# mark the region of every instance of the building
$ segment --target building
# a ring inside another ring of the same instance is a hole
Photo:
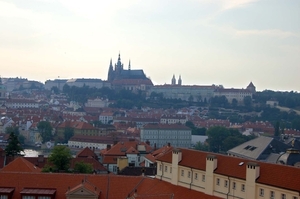
[[[185,126],[186,125],[176,124],[145,124],[141,129],[141,141],[145,141],[143,142],[149,141],[151,146],[154,147],[154,145],[159,148],[164,146],[169,143],[174,147],[182,147],[187,148],[191,147],[191,129]]]
[[[157,173],[156,178],[170,183],[179,187],[183,187],[210,195],[222,198],[239,199],[261,199],[266,198],[279,199],[299,199],[300,195],[300,185],[299,187],[300,172],[299,168],[250,160],[235,157],[188,149],[174,149],[156,160],[157,164]]]
[[[45,86],[44,86],[46,90],[50,90],[54,87],[56,87],[61,91],[62,91],[64,86],[68,80],[66,79],[57,79],[53,80],[48,80],[45,82]]]
[[[124,176],[105,174],[98,175],[88,174],[51,173],[34,172],[26,171],[13,171],[0,171],[0,179],[6,179],[0,181],[0,197],[3,199],[23,199],[27,198],[42,199],[112,199],[140,199],[144,198],[151,199],[184,199],[182,198],[197,199],[201,198],[210,199],[218,199],[218,197],[206,195],[206,194],[171,184],[167,182],[157,179],[144,176]],[[30,166],[34,169],[34,164]]]
[[[105,100],[98,98],[94,99],[88,99],[86,103],[85,102],[85,107],[97,108],[101,108],[108,107],[109,103],[110,104],[108,100]]]
[[[141,91],[146,91],[150,89],[153,85],[152,81],[148,78],[146,76],[143,70],[141,69],[136,69],[132,70],[131,67],[130,61],[129,60],[128,70],[124,69],[123,63],[121,61],[120,53],[117,62],[113,67],[112,60],[110,62],[107,81],[112,83],[112,86],[116,89],[123,89],[130,90],[134,92]]]
[[[5,105],[7,108],[11,108],[15,109],[20,108],[40,108],[40,107],[48,105],[48,103],[44,101],[36,100],[32,99],[14,98],[16,99],[7,99],[5,103]]]
[[[121,141],[116,144],[112,146],[108,145],[106,149],[100,151],[100,161],[110,172],[117,173],[119,168],[117,162],[123,159],[126,159],[127,165],[125,166],[139,166],[140,163],[144,161],[144,156],[151,152],[153,148],[144,142],[142,142],[135,140],[130,140],[128,141]]]
[[[104,124],[108,124],[113,123],[114,115],[114,113],[112,112],[102,112],[99,116],[99,121],[100,121]]]
[[[187,121],[187,116],[185,115],[176,114],[172,115],[167,115],[165,114],[161,116],[160,123],[163,124],[185,124],[188,120]]]
[[[250,140],[242,144],[227,151],[227,155],[234,156],[253,160],[257,160],[271,162],[276,163],[276,161],[274,161],[272,157],[276,154],[277,154],[277,158],[281,153],[287,152],[285,151],[290,147],[282,142],[271,137],[260,136],[252,140]]]
[[[87,86],[91,88],[96,88],[100,89],[101,88],[106,87],[110,88],[111,86],[112,85],[108,82],[100,80],[102,79],[97,79],[89,78],[91,79],[79,78],[72,79],[74,78],[67,80],[66,84],[71,87],[73,86],[80,87]]]
[[[252,100],[253,94],[257,93],[256,92],[256,89],[252,82],[250,82],[246,89],[234,89],[236,88],[226,89],[221,87],[216,89],[214,92],[214,97],[219,96],[217,97],[225,96],[229,103],[232,103],[233,99],[237,100],[237,103],[243,103],[245,97],[250,97]]]
[[[148,96],[151,96],[151,93],[162,93],[164,98],[171,99],[180,99],[185,101],[204,102],[208,102],[210,98],[214,96],[214,92],[216,88],[215,84],[211,86],[191,85],[173,84],[165,84],[163,85],[156,85],[151,88],[148,93]]]

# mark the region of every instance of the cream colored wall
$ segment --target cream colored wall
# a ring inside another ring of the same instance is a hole
[[[183,187],[190,188],[197,191],[203,192],[209,195],[214,195],[221,198],[236,199],[246,198],[244,199],[257,199],[270,198],[270,191],[275,191],[275,199],[281,199],[281,194],[285,194],[287,199],[295,199],[292,197],[299,197],[296,199],[300,199],[299,193],[293,191],[281,189],[257,183],[256,184],[256,180],[259,170],[248,170],[247,177],[247,181],[242,179],[234,178],[213,173],[211,179],[209,176],[209,172],[214,172],[215,163],[214,161],[208,162],[206,171],[199,170],[186,167],[178,165],[178,172],[174,172],[174,168],[170,174],[170,170],[171,164],[163,162],[157,161],[157,178],[171,183],[176,184]],[[260,188],[264,189],[264,196],[259,196]],[[225,180],[229,181],[227,187],[224,186]],[[163,164],[162,170],[159,170],[159,164]],[[254,191],[251,183],[249,186],[250,181],[254,182]],[[173,175],[177,175],[178,181],[176,182],[172,182],[177,178]],[[205,175],[205,181],[202,181],[202,175]],[[167,172],[165,172],[165,167],[163,166],[168,166]],[[217,179],[221,180],[218,186],[217,184]],[[233,188],[233,183],[237,184],[234,190]],[[184,171],[184,175],[180,176],[182,171]],[[246,186],[245,187],[243,192],[242,185]],[[195,179],[195,175],[197,172],[197,179]],[[188,176],[188,172],[190,172],[190,177]]]
[[[298,192],[282,189],[279,188],[256,183],[256,193],[255,198],[260,199],[267,198],[269,199],[271,191],[274,191],[275,195],[275,199],[281,199],[282,197],[281,193],[286,195],[286,199],[293,199],[293,197],[298,197],[298,199],[300,199],[299,193]],[[262,196],[260,196],[260,189],[263,189],[264,191],[264,195]],[[300,184],[299,185],[300,187]]]

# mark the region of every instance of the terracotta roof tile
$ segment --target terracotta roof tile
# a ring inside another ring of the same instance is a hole
[[[41,172],[41,169],[34,165],[30,162],[26,160],[26,159],[22,157],[18,157],[13,161],[11,162],[2,169],[1,172],[6,171],[23,172],[32,172],[37,173]]]

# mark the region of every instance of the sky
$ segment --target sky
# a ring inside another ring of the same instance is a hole
[[[300,0],[294,0],[118,0],[101,1],[96,0],[0,0],[0,77],[20,77],[43,82],[47,80],[78,78],[99,78],[106,81],[110,59],[115,63],[120,52],[122,61],[126,70],[130,59],[132,69],[142,69],[155,85],[170,84],[173,74],[177,80],[180,74],[184,85],[222,85],[226,88],[245,88],[252,81],[258,90],[300,91]]]

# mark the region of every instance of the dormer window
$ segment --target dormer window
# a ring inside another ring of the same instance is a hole
[[[22,199],[54,199],[56,191],[56,189],[35,189],[29,188],[25,188],[19,193],[21,193]]]

